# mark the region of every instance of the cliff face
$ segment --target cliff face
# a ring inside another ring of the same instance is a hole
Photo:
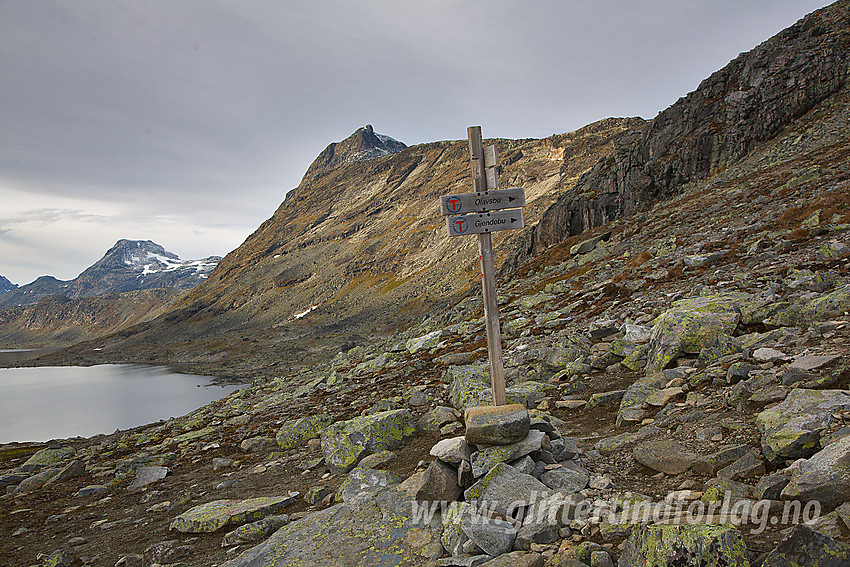
[[[850,2],[843,0],[808,16],[747,53],[743,54],[702,82],[697,89],[662,112],[639,132],[619,140],[615,151],[597,164],[544,215],[539,225],[529,232],[510,263],[511,267],[570,236],[633,213],[680,192],[685,185],[710,177],[744,157],[761,144],[775,137],[796,120],[839,92],[846,85],[850,68]]]

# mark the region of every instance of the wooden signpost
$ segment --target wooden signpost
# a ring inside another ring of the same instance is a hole
[[[483,147],[480,125],[467,128],[473,186],[472,192],[440,197],[441,214],[445,215],[449,236],[460,236],[477,233],[481,267],[484,306],[493,402],[496,406],[506,404],[505,383],[493,256],[491,232],[522,228],[524,224],[521,209],[517,208],[525,205],[524,188],[498,189],[498,178],[497,174],[498,158],[495,145]]]

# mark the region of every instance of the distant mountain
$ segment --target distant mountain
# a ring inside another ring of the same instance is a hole
[[[165,288],[180,290],[190,289],[201,283],[220,261],[221,257],[213,256],[198,260],[182,260],[175,254],[165,250],[162,246],[151,241],[130,240],[122,239],[109,249],[103,257],[72,280],[64,281],[48,276],[43,276],[31,283],[11,290],[0,296],[0,310],[21,305],[33,305],[45,296],[57,295],[72,299],[84,297],[146,289]]]
[[[0,295],[2,295],[17,288],[17,285],[10,282],[6,277],[0,276]]]

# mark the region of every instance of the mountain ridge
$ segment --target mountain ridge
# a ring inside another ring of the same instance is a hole
[[[29,284],[17,287],[0,296],[0,310],[18,306],[36,304],[41,298],[51,295],[60,295],[73,299],[109,293],[117,293],[142,289],[169,288],[184,290],[193,287],[205,279],[221,258],[214,256],[198,260],[181,260],[176,254],[166,251],[162,246],[151,241],[120,239],[97,261],[71,280],[63,281],[50,276],[41,276]]]
[[[5,277],[0,274],[0,295],[2,295],[17,288],[17,284],[14,284]]]

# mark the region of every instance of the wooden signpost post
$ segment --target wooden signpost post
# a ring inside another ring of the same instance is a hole
[[[480,126],[468,127],[468,137],[473,185],[473,192],[440,197],[441,214],[447,216],[446,223],[450,237],[477,234],[481,266],[484,306],[493,402],[496,406],[506,404],[505,383],[493,256],[491,232],[523,228],[522,210],[517,208],[525,205],[524,188],[499,189],[497,172],[498,158],[495,145],[483,147]]]

